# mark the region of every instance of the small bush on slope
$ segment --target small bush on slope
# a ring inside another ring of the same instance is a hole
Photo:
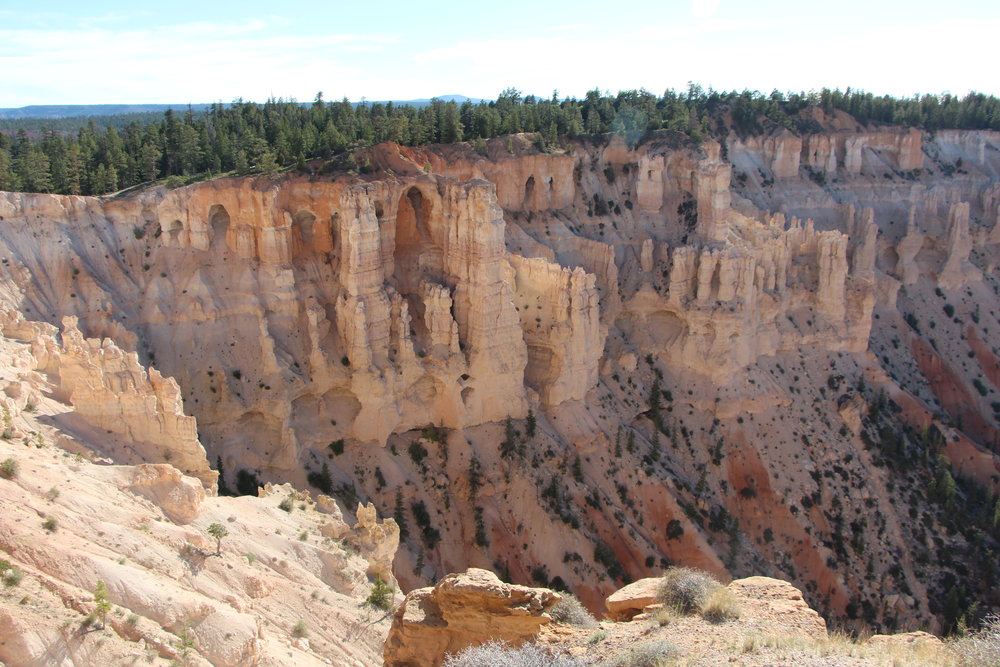
[[[19,465],[17,461],[12,458],[8,458],[1,462],[0,463],[0,475],[6,478],[11,479],[15,478],[19,471]]]
[[[633,648],[623,662],[619,663],[622,667],[660,667],[669,664],[680,656],[681,652],[675,645],[668,641],[663,640],[641,644]]]
[[[705,572],[683,567],[676,567],[667,570],[657,591],[657,597],[659,601],[666,605],[672,606],[685,613],[696,613],[701,611],[703,605],[712,593],[721,588],[721,584],[713,577]]]
[[[442,667],[582,667],[583,663],[567,657],[553,655],[541,647],[531,644],[526,644],[518,648],[514,648],[503,642],[489,642],[483,645],[466,648],[457,654],[446,657]]]
[[[567,593],[562,593],[562,600],[558,603],[548,612],[554,621],[583,628],[593,628],[598,626],[597,622],[583,606],[577,598],[571,594]]]

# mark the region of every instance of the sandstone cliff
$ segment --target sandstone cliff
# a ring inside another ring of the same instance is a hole
[[[112,199],[0,194],[0,294],[7,308],[53,324],[74,316],[82,336],[104,337],[176,380],[185,412],[196,418],[201,441],[231,487],[240,472],[305,488],[309,479],[396,516],[404,530],[393,572],[407,589],[467,566],[494,566],[515,582],[566,585],[593,607],[622,580],[677,561],[731,574],[769,573],[788,577],[828,618],[881,625],[948,623],[943,607],[954,580],[967,583],[961,605],[972,604],[972,582],[997,568],[987,556],[957,564],[946,554],[977,550],[973,528],[954,525],[955,507],[981,517],[996,471],[996,316],[1000,140],[995,133],[938,133],[859,128],[696,143],[676,133],[654,133],[634,148],[615,138],[568,143],[562,150],[542,152],[524,135],[491,142],[482,155],[467,145],[416,148],[382,145],[363,152],[375,173],[219,179],[169,191],[154,187]],[[177,398],[149,372],[149,394],[161,411],[156,432],[142,432],[155,451],[160,436],[188,428],[173,409]],[[96,367],[129,356],[87,348]],[[961,486],[951,495],[936,492],[948,473]],[[117,409],[93,417],[105,430]]]
[[[69,317],[60,335],[52,326],[5,312],[0,339],[0,385],[4,430],[0,445],[0,551],[5,584],[0,593],[0,664],[16,665],[173,664],[247,665],[252,664],[377,664],[388,623],[383,611],[357,606],[370,592],[375,574],[394,587],[390,564],[398,544],[398,528],[392,520],[378,521],[374,508],[359,507],[353,527],[346,522],[335,502],[321,495],[316,502],[289,486],[266,486],[258,497],[224,498],[214,495],[216,473],[209,468],[192,419],[181,412],[176,383],[138,365],[135,353],[125,354],[109,340],[84,339]],[[95,597],[98,580],[106,585],[110,610],[102,622]],[[218,543],[207,530],[214,523],[227,531]]]

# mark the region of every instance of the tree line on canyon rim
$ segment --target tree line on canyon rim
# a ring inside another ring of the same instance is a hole
[[[621,91],[615,96],[592,89],[583,99],[540,98],[508,88],[494,101],[477,103],[434,100],[424,107],[376,103],[325,102],[320,92],[311,105],[274,98],[262,104],[238,100],[229,105],[213,104],[208,111],[141,115],[122,126],[112,116],[90,121],[73,132],[86,119],[15,121],[20,129],[0,128],[0,190],[69,194],[100,195],[166,177],[169,187],[220,174],[274,173],[288,167],[307,169],[306,159],[328,158],[348,150],[389,141],[411,146],[466,141],[485,154],[487,139],[519,132],[538,132],[540,149],[554,149],[565,138],[614,132],[633,142],[648,130],[667,129],[685,133],[695,140],[725,135],[732,129],[742,136],[764,132],[780,126],[798,134],[820,131],[818,123],[801,110],[811,107],[848,112],[861,123],[887,123],[927,129],[1000,129],[1000,98],[973,92],[961,97],[948,94],[896,98],[847,89],[802,93],[721,92],[691,84],[686,91],[667,90],[660,98],[644,90]],[[365,170],[366,165],[346,163],[337,166]]]

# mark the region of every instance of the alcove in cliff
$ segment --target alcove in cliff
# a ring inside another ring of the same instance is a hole
[[[220,245],[226,245],[226,237],[230,222],[230,215],[224,206],[216,204],[209,209],[209,227],[211,235],[211,242],[213,246]]]
[[[421,283],[425,280],[440,283],[443,275],[443,249],[436,243],[432,233],[431,216],[433,212],[431,204],[416,187],[412,187],[400,198],[396,218],[394,264],[393,276],[396,288],[401,294],[408,295],[419,293]]]

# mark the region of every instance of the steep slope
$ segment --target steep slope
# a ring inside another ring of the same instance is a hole
[[[176,383],[138,365],[136,355],[124,353],[109,340],[84,339],[69,319],[60,337],[51,326],[6,314],[0,339],[0,385],[4,430],[0,443],[0,544],[4,585],[0,592],[0,663],[11,665],[84,665],[141,662],[229,665],[377,664],[388,627],[384,612],[362,606],[376,573],[393,582],[389,569],[399,534],[393,522],[377,523],[373,508],[358,508],[358,524],[349,528],[336,504],[324,496],[317,501],[287,486],[267,486],[258,497],[222,498],[214,494],[215,474],[210,471],[192,419],[179,411]],[[103,623],[97,605],[98,581],[105,584],[110,605]],[[147,458],[168,459],[202,478],[184,475],[173,464],[140,463]],[[211,524],[226,528],[218,543],[212,536]]]
[[[839,119],[823,119],[829,129],[802,137],[786,133],[697,144],[676,133],[655,133],[633,148],[618,138],[578,141],[559,153],[541,153],[525,135],[490,142],[483,155],[462,144],[421,149],[384,145],[356,153],[341,166],[364,169],[325,176],[217,180],[170,191],[151,189],[113,199],[4,194],[0,200],[0,291],[8,306],[45,321],[75,315],[84,334],[111,337],[178,380],[186,410],[197,416],[201,439],[228,486],[251,486],[254,475],[368,500],[400,522],[405,544],[394,565],[404,589],[468,566],[495,567],[514,581],[567,586],[594,607],[619,582],[678,561],[726,575],[770,574],[792,580],[830,620],[860,619],[878,626],[947,627],[976,600],[996,606],[997,526],[991,521],[998,481],[993,404],[999,301],[996,275],[1000,136],[986,132],[920,132],[849,127]]]

